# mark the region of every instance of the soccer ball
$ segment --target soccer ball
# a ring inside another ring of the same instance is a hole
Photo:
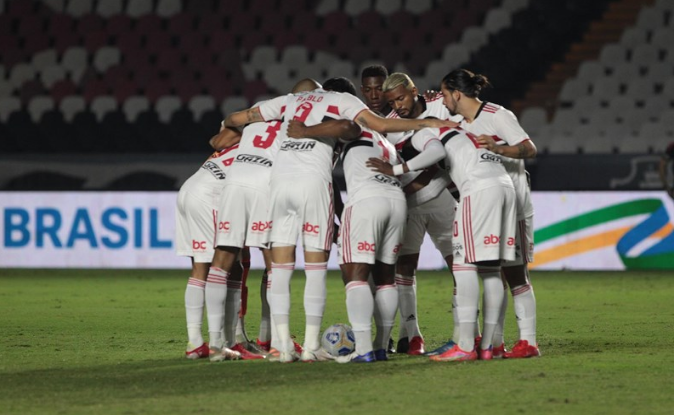
[[[322,336],[321,343],[323,349],[333,356],[335,357],[348,355],[355,350],[355,339],[354,334],[350,326],[343,324],[335,324],[326,329]]]

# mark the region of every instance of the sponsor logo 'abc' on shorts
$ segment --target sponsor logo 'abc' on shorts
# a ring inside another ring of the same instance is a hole
[[[363,242],[359,242],[357,246],[357,250],[359,251],[366,252],[374,252],[376,251],[376,247],[375,243],[370,243],[365,241]]]
[[[303,232],[306,233],[315,234],[319,234],[319,226],[317,225],[313,225],[308,222],[306,222],[303,226]]]
[[[228,221],[224,221],[226,222],[218,222],[218,230],[221,231],[226,231],[226,232],[230,230],[230,222]]]
[[[206,241],[200,241],[192,240],[192,248],[194,251],[199,250],[203,251],[207,249],[207,246]]]
[[[257,221],[259,222],[254,222],[251,227],[251,230],[254,231],[263,232],[271,229],[272,227],[272,221]]]
[[[500,237],[496,235],[492,234],[485,236],[483,241],[484,245],[491,245],[498,244],[500,241]],[[515,243],[515,238],[510,236],[507,240],[507,245],[512,247]]]

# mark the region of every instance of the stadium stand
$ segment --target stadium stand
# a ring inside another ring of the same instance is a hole
[[[297,0],[216,1],[208,0],[7,0],[0,2],[0,151],[4,158],[45,151],[55,154],[140,153],[208,153],[206,142],[226,113],[242,109],[259,100],[287,92],[298,79],[309,76],[320,80],[343,75],[359,85],[359,70],[369,64],[382,63],[391,70],[407,70],[421,89],[439,89],[439,80],[450,70],[461,66],[487,75],[495,87],[482,97],[513,109],[544,155],[569,154],[627,154],[660,153],[673,136],[673,1],[664,0],[569,0],[554,2],[523,0]]]

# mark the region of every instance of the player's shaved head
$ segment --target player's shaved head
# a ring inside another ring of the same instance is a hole
[[[306,78],[299,81],[292,89],[292,93],[305,92],[314,90],[323,87],[315,80],[310,78]]]

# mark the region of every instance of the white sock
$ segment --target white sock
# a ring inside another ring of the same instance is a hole
[[[326,289],[327,261],[320,263],[306,263],[305,267],[306,281],[304,295],[304,305],[306,316],[306,322],[304,348],[311,350],[316,350],[320,347],[319,338],[326,300]]]
[[[463,264],[459,265],[453,265],[453,272],[456,282],[456,308],[458,316],[458,339],[457,343],[461,349],[468,352],[474,350],[474,341],[480,290],[479,285],[477,267],[472,264]]]
[[[186,321],[189,342],[196,347],[201,346],[204,342],[201,330],[202,328],[204,303],[205,301],[205,290],[206,282],[195,278],[189,278],[185,292],[185,299]]]
[[[280,344],[274,317],[270,311],[270,332],[271,336],[270,340],[271,344],[270,347],[275,349],[280,350],[281,345]],[[268,273],[268,279],[266,291],[266,299],[269,305],[271,302],[271,298],[272,272],[271,269]]]
[[[349,321],[355,336],[357,354],[362,355],[367,353],[373,350],[371,334],[371,320],[373,315],[374,305],[374,300],[367,282],[357,281],[352,281],[346,285],[346,303]]]
[[[273,276],[268,298],[270,305],[271,313],[277,332],[279,343],[279,351],[291,352],[293,348],[293,343],[291,339],[289,325],[290,303],[290,280],[294,270],[294,263],[279,264],[273,263],[272,268]]]
[[[227,290],[226,280],[229,274],[220,268],[210,267],[205,288],[205,301],[206,305],[210,347],[222,347],[224,344],[222,333],[224,329],[225,305]]]
[[[377,287],[375,297],[374,315],[378,309],[379,318],[375,319],[376,323],[376,334],[373,346],[374,350],[387,350],[390,337],[394,324],[398,307],[398,293],[396,285],[382,285]]]
[[[493,344],[494,348],[498,347],[504,344],[504,327],[507,305],[508,307],[509,289],[503,279],[503,300],[499,315],[498,322],[493,337]]]
[[[453,324],[453,331],[452,340],[457,344],[459,340],[459,322],[457,306],[457,289],[454,285],[453,291],[452,302]]]
[[[504,286],[501,278],[500,267],[489,267],[483,266],[479,268],[479,275],[483,282],[484,293],[483,298],[483,335],[480,348],[483,350],[489,349],[492,345],[495,332],[497,326],[504,295]]]
[[[242,281],[227,280],[227,292],[225,306],[225,332],[226,334],[225,339],[227,348],[236,345],[236,328],[238,324],[241,298],[242,285]]]
[[[262,278],[260,289],[261,309],[261,320],[259,328],[258,340],[262,342],[270,341],[271,335],[271,329],[270,310],[269,305],[267,299],[268,277],[267,271]]]
[[[516,317],[519,330],[519,338],[528,341],[530,345],[536,345],[536,303],[533,289],[530,284],[519,286],[511,289],[513,298]]]
[[[399,296],[399,303],[401,322],[401,326],[405,328],[405,333],[409,340],[416,336],[422,337],[418,324],[415,276],[404,276],[396,273],[395,278]],[[400,332],[400,338],[403,338],[401,334]]]
[[[373,275],[370,273],[367,281],[371,290],[371,292],[375,299],[377,288],[373,279]],[[382,325],[382,319],[380,315],[380,311],[377,305],[374,308],[374,319],[376,326],[377,327]],[[376,332],[376,338],[378,334]]]

